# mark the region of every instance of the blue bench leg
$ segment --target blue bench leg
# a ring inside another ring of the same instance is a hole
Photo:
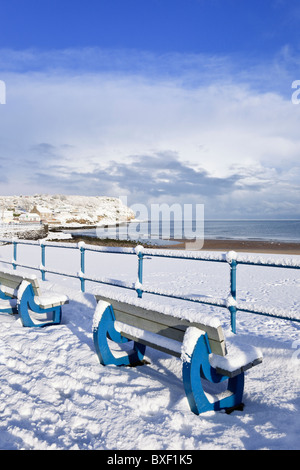
[[[136,342],[133,342],[133,350],[124,352],[124,355],[117,357],[113,355],[109,346],[108,340],[112,340],[116,343],[125,343],[129,341],[128,339],[123,337],[114,327],[115,317],[112,306],[108,305],[101,314],[98,324],[93,327],[93,338],[96,352],[102,365],[107,365],[111,364],[119,366],[125,365],[123,366],[134,364],[142,361],[145,353],[146,346]],[[99,301],[97,308],[101,310],[101,304]]]
[[[47,309],[40,308],[34,301],[34,292],[31,284],[28,284],[23,293],[21,297],[18,301],[18,312],[20,316],[22,323],[23,327],[42,327],[61,323],[62,307],[60,306],[54,307]],[[52,313],[52,320],[43,322],[34,322],[31,317],[29,311],[39,314]]]
[[[202,334],[198,340],[191,355],[190,360],[183,360],[182,370],[183,376],[183,381],[186,394],[191,410],[197,415],[204,412],[213,410],[216,411],[224,409],[229,409],[237,406],[241,404],[242,400],[244,385],[244,372],[232,378],[218,374],[215,369],[210,366],[209,360],[210,348],[206,334]],[[209,401],[205,393],[202,383],[201,378],[213,383],[219,383],[228,380],[227,387],[227,393],[222,392],[222,397],[213,402]]]

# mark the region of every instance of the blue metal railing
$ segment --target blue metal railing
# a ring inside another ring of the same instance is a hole
[[[40,271],[42,280],[46,281],[46,273],[49,273],[66,277],[76,278],[80,280],[81,291],[85,293],[85,282],[89,281],[128,289],[135,290],[140,299],[144,293],[156,295],[219,307],[228,309],[230,313],[231,329],[236,334],[236,315],[238,311],[273,317],[285,320],[289,320],[300,322],[300,313],[296,315],[291,313],[280,312],[269,309],[258,308],[255,306],[251,308],[237,302],[237,265],[243,265],[262,266],[269,267],[291,269],[300,269],[300,263],[291,258],[286,260],[262,259],[263,258],[250,259],[246,256],[237,256],[236,252],[220,253],[194,252],[146,249],[140,246],[133,248],[105,247],[88,245],[83,242],[77,244],[71,243],[61,243],[49,242],[44,240],[32,241],[15,239],[11,240],[3,239],[0,242],[12,244],[13,248],[13,258],[12,262],[1,259],[1,263],[11,264],[14,270],[21,267]],[[143,264],[145,257],[154,257],[204,261],[222,263],[227,263],[230,268],[230,289],[227,299],[210,299],[206,297],[195,298],[162,291],[155,289],[148,289],[143,286]],[[137,256],[138,263],[137,276],[137,282],[130,283],[114,279],[100,278],[93,278],[86,275],[85,270],[86,265],[85,254],[88,250],[89,252],[116,253]],[[76,274],[54,271],[46,268],[46,248],[60,248],[78,250],[80,251],[80,272]],[[18,252],[17,247],[19,244],[41,246],[41,262],[40,267],[30,266],[18,263],[17,256]]]

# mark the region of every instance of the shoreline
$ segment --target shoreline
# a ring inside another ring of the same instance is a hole
[[[224,251],[226,252],[232,250],[238,252],[242,252],[274,254],[281,254],[300,255],[300,242],[269,241],[251,240],[242,240],[220,239],[206,239],[200,251]],[[193,249],[193,244],[189,242],[190,248],[187,249]],[[180,243],[181,247],[185,245],[184,243]],[[196,242],[195,247],[196,249]]]
[[[82,241],[88,244],[102,246],[134,247],[141,244],[146,248],[169,250],[214,251],[221,251],[226,252],[232,250],[238,252],[265,253],[268,254],[279,254],[300,255],[300,242],[268,241],[244,240],[218,239],[208,239],[204,240],[204,244],[201,242],[185,240],[174,240],[175,244],[157,245],[149,243],[141,243],[135,241],[108,239],[101,239],[84,236],[74,236],[70,239],[52,240],[56,242],[64,242],[76,243]]]

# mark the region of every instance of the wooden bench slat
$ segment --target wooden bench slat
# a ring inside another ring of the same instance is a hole
[[[149,314],[149,319],[144,318],[129,314],[116,309],[114,309],[114,312],[116,320],[138,328],[144,329],[146,330],[177,341],[182,342],[186,329],[190,326],[196,326],[201,329],[197,324],[187,322],[187,326],[180,325],[178,318],[176,323],[173,327],[165,324],[154,321]],[[211,349],[213,353],[224,356],[226,353],[226,348],[225,341],[218,341],[211,339],[209,339]]]
[[[22,282],[24,280],[31,283],[33,287],[35,295],[40,295],[40,290],[37,279],[36,278],[23,276],[16,274],[5,273],[1,272],[0,275],[0,284],[1,284],[8,287],[13,289],[17,289]]]
[[[23,278],[19,278],[14,279],[10,277],[6,277],[0,276],[0,281],[1,285],[6,286],[13,289],[16,289],[20,284],[23,280]]]
[[[129,325],[155,333],[171,339],[182,342],[184,334],[184,330],[173,328],[168,326],[161,323],[155,322],[154,321],[132,315],[114,309],[115,317],[117,321],[123,322]]]
[[[114,310],[118,310],[131,315],[135,315],[139,317],[148,318],[162,324],[169,326],[182,325],[182,327],[187,326],[195,326],[206,331],[208,335],[208,337],[217,341],[224,341],[225,339],[222,328],[221,326],[217,327],[212,326],[204,324],[200,322],[193,322],[186,320],[170,315],[156,311],[151,310],[138,306],[108,298],[101,296],[96,296],[97,301],[102,300],[107,302],[113,306]]]
[[[101,296],[96,296],[97,301],[102,300],[112,305],[117,320],[126,322],[129,321],[132,326],[138,326],[145,329],[162,335],[178,341],[182,341],[185,332],[188,327],[194,326],[202,330],[206,331],[213,354],[214,353],[222,356],[226,355],[226,345],[222,327],[214,327],[197,322],[190,322],[187,320],[180,319],[157,311],[149,310],[129,304]]]

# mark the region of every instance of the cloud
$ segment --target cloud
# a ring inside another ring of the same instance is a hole
[[[70,173],[66,172],[62,172],[57,178],[53,175],[53,181],[62,182],[68,179],[70,184],[78,182],[82,185],[91,187],[93,183],[100,187],[104,183],[107,188],[117,188],[127,194],[131,193],[135,197],[139,196],[145,200],[149,200],[163,197],[167,199],[177,197],[181,199],[191,194],[196,194],[200,197],[213,196],[221,194],[227,191],[232,191],[239,179],[238,175],[233,175],[226,178],[217,178],[208,174],[208,172],[200,168],[193,168],[190,164],[180,161],[176,153],[170,151],[166,151],[151,155],[142,155],[131,157],[127,157],[127,163],[113,161],[104,167],[100,167],[91,172],[84,172],[74,171]],[[44,174],[43,178],[48,175]]]
[[[248,75],[228,58],[199,56],[172,54],[162,57],[132,51],[127,53],[115,51],[110,58],[108,52],[91,49],[78,51],[50,51],[43,53],[32,51],[15,52],[15,57],[0,50],[0,63],[6,65],[4,77],[7,87],[7,104],[0,108],[0,158],[6,180],[1,183],[1,192],[5,194],[43,192],[53,192],[101,195],[130,196],[131,203],[143,201],[198,201],[205,204],[211,214],[232,214],[236,217],[249,213],[249,217],[259,213],[269,217],[299,214],[299,195],[300,107],[291,103],[291,82],[286,83],[290,97],[267,88],[267,69],[258,64]],[[277,62],[277,67],[282,77],[286,77],[284,67],[280,67]],[[265,86],[256,86],[258,81]]]
[[[36,184],[36,177],[59,192],[63,187],[66,193],[82,193],[91,195],[100,194],[118,197],[126,197],[130,205],[142,203],[149,207],[152,203],[204,204],[207,216],[211,218],[257,218],[264,217],[269,218],[300,217],[300,197],[297,178],[300,172],[287,170],[264,167],[257,165],[252,167],[234,166],[231,176],[218,178],[213,176],[200,167],[194,167],[188,162],[181,161],[178,155],[170,150],[159,154],[127,156],[124,162],[112,161],[90,172],[78,171],[69,172],[65,167],[55,168],[51,175],[48,171],[33,176],[32,183]]]

